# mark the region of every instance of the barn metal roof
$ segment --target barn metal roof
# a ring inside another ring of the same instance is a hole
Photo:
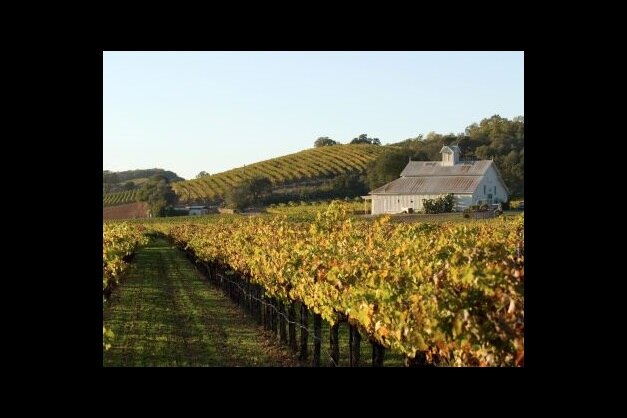
[[[479,185],[483,177],[492,165],[502,185],[509,194],[509,190],[502,179],[500,172],[492,160],[481,160],[479,161],[463,161],[451,166],[443,166],[441,161],[410,161],[401,173],[401,177],[370,192],[369,195],[402,194],[443,194],[447,193],[460,194],[472,194]]]
[[[482,178],[481,176],[426,176],[424,177],[402,177],[372,191],[371,194],[440,194],[444,193],[465,194],[472,194],[480,183]]]
[[[481,176],[485,174],[488,168],[494,162],[491,160],[483,160],[479,161],[458,162],[458,164],[451,166],[442,166],[442,161],[410,161],[400,174],[401,177],[426,176]]]

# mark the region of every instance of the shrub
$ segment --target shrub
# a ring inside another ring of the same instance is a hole
[[[445,196],[443,196],[436,199],[426,199],[422,202],[426,213],[429,214],[444,213],[451,212],[453,208],[454,202],[454,197],[452,194],[448,194]]]

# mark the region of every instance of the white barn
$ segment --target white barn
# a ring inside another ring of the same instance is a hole
[[[469,161],[459,161],[459,148],[455,144],[441,148],[442,161],[410,161],[401,173],[399,178],[370,192],[368,198],[372,200],[372,214],[400,213],[405,208],[411,208],[415,211],[423,210],[423,199],[434,199],[450,193],[455,196],[455,203],[454,210],[461,211],[471,205],[479,204],[502,203],[507,201],[509,192],[496,166],[492,160]]]

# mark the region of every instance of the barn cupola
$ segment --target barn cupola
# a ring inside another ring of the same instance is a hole
[[[442,166],[453,166],[459,162],[459,147],[456,145],[450,145],[448,146],[443,146],[440,152],[442,155]]]

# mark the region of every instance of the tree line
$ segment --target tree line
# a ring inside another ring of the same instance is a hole
[[[441,161],[440,151],[443,145],[457,144],[460,149],[460,160],[482,160],[493,159],[510,191],[512,197],[524,197],[524,116],[518,116],[510,120],[497,115],[493,115],[467,127],[463,133],[453,134],[439,134],[432,131],[425,136],[421,134],[398,143],[388,144],[386,152],[382,154],[367,167],[365,174],[359,177],[358,181],[352,181],[353,188],[349,190],[348,197],[357,196],[365,190],[372,190],[398,178],[410,158],[415,161]],[[379,138],[369,138],[365,133],[351,140],[350,144],[361,143],[380,145]],[[315,147],[338,145],[340,143],[327,137],[320,137],[314,143]]]
[[[357,137],[353,138],[348,144],[362,144],[381,145],[379,138],[369,138],[366,134],[362,134]],[[340,145],[341,143],[337,141],[331,139],[325,136],[326,137],[319,137],[314,143],[314,147],[331,146],[336,145]]]
[[[140,186],[133,181],[138,179],[149,178],[156,175],[160,175],[166,178],[168,182],[183,181],[186,179],[180,177],[174,172],[158,168],[152,169],[140,169],[115,172],[108,170],[103,170],[103,192],[106,193],[137,189]]]
[[[407,163],[409,158],[418,161],[441,161],[440,151],[443,145],[457,144],[460,149],[460,160],[484,160],[493,159],[510,191],[510,197],[524,197],[524,117],[520,116],[509,119],[495,115],[484,119],[479,123],[473,123],[466,128],[464,133],[454,134],[438,134],[432,131],[424,137],[420,135],[390,146],[388,151],[382,155],[367,168],[367,184],[371,190],[399,177],[400,173]]]

